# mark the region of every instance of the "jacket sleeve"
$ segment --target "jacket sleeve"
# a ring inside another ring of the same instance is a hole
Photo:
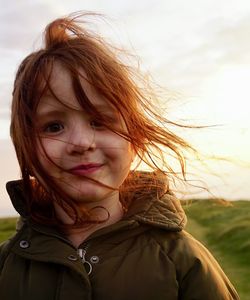
[[[177,240],[175,249],[169,254],[175,265],[176,266],[177,278],[179,285],[179,300],[236,300],[240,299],[235,289],[215,259],[207,249],[200,243],[187,233],[183,232]]]

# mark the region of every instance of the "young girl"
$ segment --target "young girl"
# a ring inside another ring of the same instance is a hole
[[[20,215],[16,235],[1,245],[0,252],[0,299],[9,300],[85,300],[89,299],[104,300],[162,300],[192,299],[201,300],[239,299],[235,290],[211,254],[197,241],[183,230],[187,220],[180,204],[169,188],[166,173],[172,171],[163,160],[163,168],[157,167],[157,159],[169,150],[177,156],[184,172],[184,162],[182,151],[190,147],[187,143],[167,129],[167,120],[154,111],[145,90],[139,87],[130,69],[121,62],[107,44],[99,37],[82,28],[75,16],[54,20],[45,30],[45,47],[27,56],[19,67],[14,85],[12,109],[11,134],[22,173],[22,180],[7,183],[7,189],[14,207]],[[130,166],[135,161],[144,161],[153,172],[140,172]]]

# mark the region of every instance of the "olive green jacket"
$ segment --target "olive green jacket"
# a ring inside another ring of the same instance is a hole
[[[191,300],[220,300],[239,299],[238,295],[218,264],[205,247],[183,230],[186,220],[185,215],[178,201],[171,194],[167,194],[159,200],[151,195],[146,199],[133,201],[128,212],[121,221],[96,231],[77,249],[62,235],[54,229],[44,226],[34,224],[28,220],[21,226],[15,236],[1,246],[0,263],[0,300],[85,300],[89,299],[102,300]],[[22,215],[22,197],[18,188],[18,183],[12,181],[8,189],[15,207]]]

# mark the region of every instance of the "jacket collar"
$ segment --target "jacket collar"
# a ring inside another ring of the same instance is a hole
[[[13,180],[15,181],[11,181],[7,182],[6,187],[6,189],[8,193],[11,200],[13,206],[18,213],[23,217],[28,217],[27,212],[25,204],[25,197],[23,193],[22,184],[22,180]]]
[[[131,203],[127,212],[124,216],[123,220],[131,221],[133,220],[138,222],[144,224],[161,228],[170,231],[181,231],[186,224],[186,216],[184,211],[181,206],[180,201],[174,197],[172,193],[166,190],[163,195],[164,196],[159,197],[156,191],[151,191],[148,196],[141,199],[135,196]],[[6,188],[11,200],[13,205],[16,210],[22,217],[27,218],[27,213],[25,207],[25,197],[22,191],[22,180],[17,180],[15,181],[11,181],[7,183]]]
[[[181,205],[179,200],[177,199],[171,194],[167,192],[160,198],[153,195],[148,196],[145,200],[136,200],[132,201],[131,207],[129,210],[127,215],[125,215],[125,218],[137,220],[140,223],[147,224],[152,226],[159,227],[165,229],[169,231],[181,231],[185,227],[187,219],[184,211]]]

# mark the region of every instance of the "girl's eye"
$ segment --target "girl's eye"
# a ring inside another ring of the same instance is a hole
[[[105,126],[101,123],[101,122],[96,120],[92,120],[90,123],[91,127],[94,128],[101,128]]]
[[[59,123],[54,122],[56,123],[51,123],[45,126],[44,131],[48,133],[56,133],[64,129],[63,125]]]

